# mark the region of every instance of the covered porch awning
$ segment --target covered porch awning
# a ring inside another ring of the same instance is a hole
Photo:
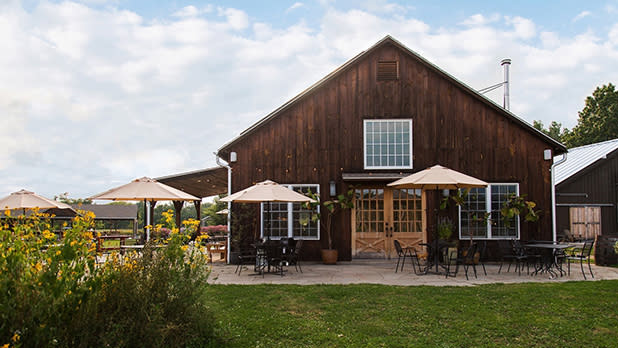
[[[156,180],[160,182],[200,198],[204,198],[221,194],[226,194],[228,185],[227,180],[227,169],[222,167],[211,168],[205,169],[182,173],[156,178]]]

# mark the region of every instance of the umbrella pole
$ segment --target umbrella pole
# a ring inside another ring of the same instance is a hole
[[[268,202],[267,217],[268,229],[267,240],[270,240],[270,238],[272,234],[272,225],[270,213],[271,213],[271,202]]]

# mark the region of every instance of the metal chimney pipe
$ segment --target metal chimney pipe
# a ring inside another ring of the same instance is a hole
[[[509,70],[511,62],[511,59],[506,58],[501,61],[501,64],[504,68],[504,99],[503,101],[504,105],[503,107],[507,110],[511,109],[510,108],[510,101],[509,80]]]

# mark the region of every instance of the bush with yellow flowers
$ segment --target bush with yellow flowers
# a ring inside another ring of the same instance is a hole
[[[82,212],[60,238],[50,231],[50,225],[46,217],[38,213],[27,217],[10,217],[3,220],[0,229],[0,346],[9,347],[83,347],[106,346],[120,347],[205,346],[213,343],[213,321],[203,297],[208,271],[207,257],[198,245],[188,245],[188,233],[180,233],[179,229],[164,221],[172,231],[168,239],[155,241],[146,245],[141,252],[130,252],[124,255],[111,253],[104,264],[96,264],[96,246],[91,231],[94,216]],[[191,232],[198,224],[189,220],[185,226],[185,231]]]

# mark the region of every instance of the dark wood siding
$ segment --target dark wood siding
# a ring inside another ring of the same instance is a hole
[[[598,161],[556,186],[557,220],[557,228],[559,233],[570,228],[569,213],[569,205],[601,205],[601,227],[603,235],[617,235],[617,210],[616,205],[618,201],[618,151],[614,151],[602,159]]]
[[[413,119],[413,169],[406,172],[414,172],[439,164],[490,182],[508,183],[519,182],[520,193],[535,201],[542,212],[542,219],[532,227],[522,223],[521,238],[551,239],[550,161],[543,161],[543,150],[553,146],[528,127],[523,126],[463,87],[454,83],[437,70],[409,52],[387,41],[291,105],[263,124],[221,150],[221,153],[237,152],[239,161],[233,164],[232,191],[236,191],[265,179],[270,179],[280,183],[320,183],[322,192],[328,192],[328,182],[336,179],[339,190],[347,188],[341,177],[342,172],[355,173],[364,172],[363,149],[363,119]],[[350,217],[347,212],[340,217],[335,245],[340,250],[340,259],[351,259]],[[399,61],[399,80],[376,81],[377,61]],[[309,257],[318,258],[319,244],[309,243]],[[323,232],[321,246],[327,244]]]

